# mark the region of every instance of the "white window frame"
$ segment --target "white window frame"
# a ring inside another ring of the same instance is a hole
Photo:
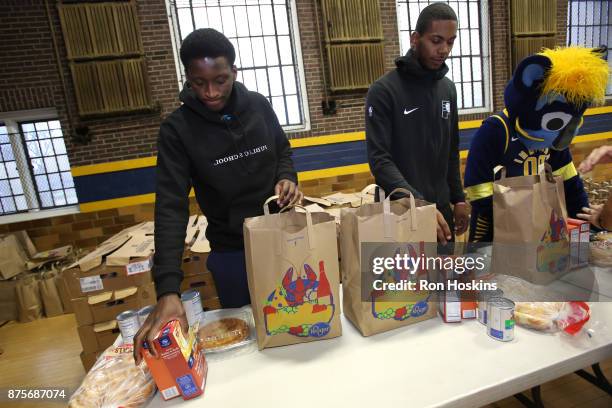
[[[18,167],[19,174],[28,205],[34,207],[27,211],[23,212],[0,215],[0,225],[45,218],[53,217],[63,215],[79,213],[80,211],[78,204],[46,209],[40,209],[38,201],[36,187],[29,170]],[[6,112],[0,112],[0,122],[6,126],[10,134],[21,134],[19,123],[31,121],[54,120],[59,118],[57,111],[53,108],[38,109]],[[18,163],[24,163],[29,165],[29,160],[25,150],[22,140],[13,140],[11,144],[13,147],[13,154],[20,156]]]
[[[488,40],[484,46],[481,43],[481,48],[483,63],[482,62],[483,70],[482,75],[484,107],[464,108],[459,109],[458,113],[462,115],[482,113],[487,113],[492,111],[493,101],[493,91],[491,82],[492,69],[491,46],[491,32],[489,24],[489,15],[488,0],[480,0],[481,26],[479,31],[480,33],[484,32],[489,34],[487,36]],[[401,53],[401,28],[399,24],[399,2],[395,0],[396,10],[396,20],[398,33],[398,37]]]
[[[291,133],[302,132],[311,130],[311,123],[309,111],[308,97],[305,78],[305,69],[303,59],[299,27],[299,23],[297,13],[296,0],[287,0],[291,18],[290,35],[293,43],[296,60],[297,78],[299,83],[297,85],[300,93],[299,97],[302,108],[303,123],[299,125],[289,125],[281,126],[286,133]],[[166,0],[166,6],[172,41],[172,46],[177,76],[178,91],[183,88],[183,68],[180,59],[180,40],[181,38],[177,22],[178,18],[170,0]]]

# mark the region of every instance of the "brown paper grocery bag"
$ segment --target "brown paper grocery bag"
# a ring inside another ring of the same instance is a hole
[[[369,265],[362,265],[362,243],[394,243],[384,246],[400,254],[409,253],[413,256],[422,252],[429,256],[435,255],[437,237],[436,230],[437,226],[435,205],[414,198],[408,190],[396,189],[385,199],[383,190],[379,188],[379,202],[364,204],[358,209],[343,209],[341,217],[341,235],[343,308],[344,314],[359,330],[365,337],[435,317],[437,308],[434,294],[427,291],[375,291],[372,285],[373,275]],[[423,269],[409,279],[428,279],[429,271]],[[406,197],[393,201],[389,200],[397,192],[405,193]],[[365,188],[362,194],[376,186],[372,185]],[[394,275],[385,277],[393,279]]]
[[[57,285],[58,276],[56,271],[50,271],[41,273],[41,280],[38,282],[40,291],[41,298],[44,308],[45,317],[51,317],[61,315],[64,313],[62,304]]]
[[[18,305],[19,321],[23,323],[33,321],[42,317],[42,306],[40,296],[38,283],[34,275],[28,275],[23,278],[18,280],[16,288]]]
[[[295,208],[276,214],[269,214],[268,203],[277,197],[271,197],[264,205],[264,215],[244,220],[245,254],[249,289],[256,326],[258,345],[259,349],[332,338],[341,336],[338,257],[336,241],[336,224],[333,217],[326,213],[312,213],[302,207],[305,212],[296,212]]]
[[[570,270],[570,248],[566,222],[567,218],[563,182],[560,177],[553,177],[551,167],[547,164],[541,167],[538,175],[532,176],[506,177],[505,169],[502,169],[501,178],[493,183],[493,216],[494,220],[493,269],[494,273],[516,276],[536,284],[546,284],[562,276]]]

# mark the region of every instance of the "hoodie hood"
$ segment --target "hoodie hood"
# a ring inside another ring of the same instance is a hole
[[[223,123],[223,116],[226,114],[232,114],[238,116],[247,110],[250,104],[250,99],[248,96],[248,90],[243,84],[237,81],[234,81],[232,93],[226,106],[219,112],[215,112],[207,108],[205,104],[198,99],[189,82],[186,82],[179,95],[179,100],[185,104],[190,109],[209,121],[217,123]]]
[[[399,57],[395,60],[395,62],[397,69],[401,74],[422,78],[429,78],[435,80],[439,80],[445,77],[449,70],[449,69],[445,62],[438,70],[430,70],[423,67],[418,60],[412,49],[407,52],[405,56]]]

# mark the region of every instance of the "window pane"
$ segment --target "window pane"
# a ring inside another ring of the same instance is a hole
[[[285,113],[285,108],[286,110],[284,99],[283,97],[272,97],[272,105],[281,125],[287,125],[287,121]]]
[[[15,195],[23,194],[23,190],[22,185],[20,179],[12,179],[11,178],[10,183],[12,190],[12,194]]]
[[[5,166],[5,164],[1,163],[0,164],[0,179],[6,179],[7,177],[7,172]]]
[[[46,175],[41,175],[39,176],[35,176],[35,179],[38,191],[48,191],[49,189],[49,185],[48,180]]]
[[[286,94],[296,94],[297,90],[295,80],[295,71],[292,65],[288,67],[283,67],[283,80]]]
[[[287,18],[287,10],[285,6],[274,6],[274,10],[276,21],[276,25],[277,35],[289,35],[289,26]]]
[[[45,171],[43,159],[32,159],[31,162],[34,175],[35,174],[43,174]]]
[[[4,179],[6,180],[0,180],[0,197],[4,197],[11,196],[12,194],[9,181],[9,180]]]
[[[0,150],[1,150],[2,158],[5,161],[10,161],[14,160],[14,157],[11,145],[9,144],[2,144]]]
[[[62,173],[61,174],[62,182],[65,188],[75,187],[74,186],[73,178],[70,172],[64,172]]]
[[[54,121],[49,121],[48,124],[49,129],[56,129],[61,131],[61,126],[59,121],[57,120],[52,120]]]
[[[252,44],[255,51],[254,56],[253,54],[255,66],[260,67],[266,66],[266,56],[264,43],[264,39],[261,37],[257,37],[252,39]]]
[[[59,206],[66,205],[66,198],[64,193],[63,190],[57,190],[59,191],[54,191],[52,192],[55,205]]]
[[[45,167],[47,173],[51,173],[59,171],[58,170],[57,162],[55,158],[55,157],[44,158]]]
[[[32,158],[36,157],[40,157],[41,155],[39,144],[36,140],[32,142],[27,142],[28,155]]]
[[[58,139],[53,139],[53,147],[55,151],[55,154],[66,154],[66,149],[64,141],[62,138],[56,138]]]
[[[48,139],[44,139],[39,142],[42,156],[52,156],[55,154],[54,152],[52,140]]]
[[[43,207],[50,207],[54,206],[53,200],[52,196],[50,192],[42,192],[40,193],[41,205]]]
[[[73,188],[69,188],[65,190],[66,195],[68,204],[76,204],[78,201],[75,189]]]
[[[255,71],[257,84],[258,92],[263,94],[264,95],[269,95],[269,91],[268,84],[267,74],[265,69],[259,69]]]
[[[275,37],[264,37],[265,46],[265,50],[267,62],[270,66],[278,64],[278,50]]]
[[[68,171],[70,170],[70,166],[68,158],[68,156],[64,155],[59,155],[61,156],[57,156],[57,161],[59,166],[59,170],[62,171]]]
[[[293,96],[287,96],[287,110],[289,118],[289,124],[298,124],[301,122],[299,105],[298,100],[297,94]]]
[[[20,211],[24,211],[28,209],[27,201],[26,200],[25,196],[21,195],[15,197],[15,201],[17,206],[17,210]]]
[[[1,201],[4,212],[15,212],[16,208],[14,200],[11,196],[6,198],[2,198]]]
[[[259,11],[259,7],[255,6],[247,7],[247,12],[249,28],[251,36],[255,36],[262,35],[261,19]]]
[[[255,90],[259,92],[256,81],[255,74],[254,70],[245,70],[243,71],[242,72],[243,78],[243,82],[248,89],[251,90]]]
[[[285,65],[292,64],[293,60],[290,40],[290,36],[279,36],[278,41],[281,59],[281,64]]]
[[[49,183],[51,190],[55,190],[63,188],[60,175],[58,173],[55,173],[48,175]]]
[[[282,95],[282,82],[280,74],[280,69],[276,67],[268,69],[269,80],[271,91],[271,96],[277,96]]]
[[[44,131],[49,129],[48,124],[46,121],[43,121],[35,123],[35,127],[36,131],[41,132],[39,131]]]
[[[8,175],[9,178],[15,178],[19,177],[19,171],[18,173],[16,162],[12,161],[13,162],[9,162],[5,163],[6,168]]]

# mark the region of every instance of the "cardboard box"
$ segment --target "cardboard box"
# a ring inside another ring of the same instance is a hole
[[[140,287],[131,287],[102,293],[72,300],[72,304],[77,322],[77,326],[91,325],[108,321],[115,319],[118,314],[127,310],[137,310],[145,306],[155,304],[156,300],[155,288],[153,282]]]
[[[62,275],[66,284],[68,291],[68,296],[72,299],[89,296],[93,294],[98,294],[107,291],[111,291],[136,286],[144,286],[152,282],[152,276],[150,271],[128,275],[125,269],[117,271],[110,270],[103,265],[87,272],[83,272],[76,268],[64,270]]]
[[[166,386],[168,376],[173,378],[177,389],[185,400],[194,398],[202,394],[206,385],[207,363],[203,351],[196,340],[197,327],[191,328],[187,339],[185,339],[178,321],[174,320],[167,323],[156,337],[150,347],[155,347],[160,358],[164,363],[164,367],[155,365],[149,366],[152,376],[157,382],[157,378],[164,379],[162,386]],[[162,395],[164,399],[176,396],[176,391]]]
[[[82,346],[83,352],[88,353],[99,351],[103,351],[115,342],[120,333],[117,322],[115,320],[107,322],[91,325],[78,327],[77,330]]]
[[[203,306],[203,310],[205,311],[212,310],[221,309],[221,305],[218,297],[213,297],[215,298],[208,299],[204,299],[202,300]]]
[[[181,287],[181,292],[183,292],[191,289],[195,289],[199,291],[201,299],[203,300],[217,297],[217,293],[215,285],[214,280],[210,272],[206,272],[201,274],[189,276],[185,276],[182,282]]]
[[[86,372],[89,372],[90,370],[96,362],[98,358],[103,352],[104,351],[98,351],[86,353],[87,352],[81,351],[80,356],[81,360]]]
[[[0,237],[0,279],[4,280],[9,279],[23,272],[27,272],[26,264],[28,256],[22,247],[16,235],[14,234],[10,234]]]

